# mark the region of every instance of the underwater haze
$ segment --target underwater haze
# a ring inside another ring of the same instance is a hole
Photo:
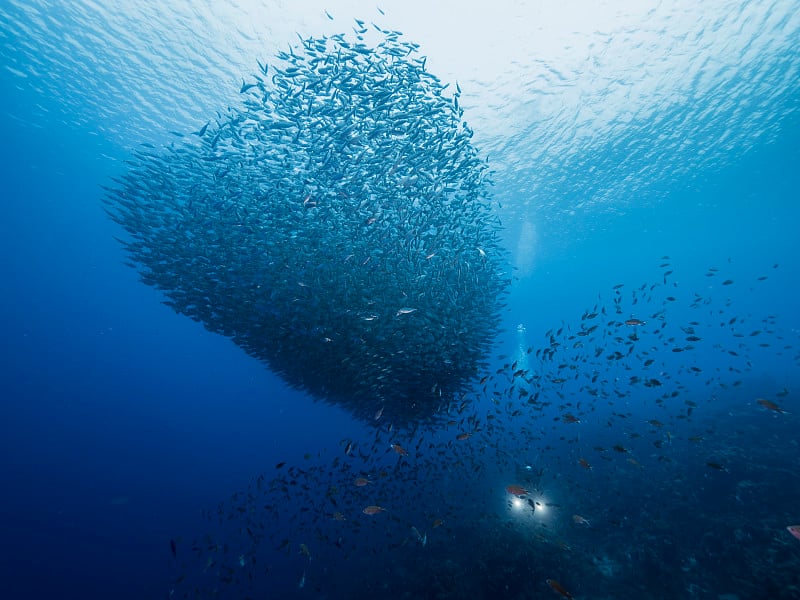
[[[309,598],[508,598],[778,600],[800,598],[800,322],[796,299],[800,290],[800,19],[793,1],[559,2],[278,1],[61,3],[9,0],[0,9],[1,277],[0,461],[0,598]]]

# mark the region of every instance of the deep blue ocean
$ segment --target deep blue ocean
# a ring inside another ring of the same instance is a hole
[[[0,282],[0,445],[0,598],[118,599],[171,598],[507,598],[779,600],[800,597],[800,514],[800,21],[793,1],[599,5],[586,12],[577,1],[548,5],[502,2],[471,10],[460,4],[309,2],[302,10],[279,3],[122,3],[113,9],[81,0],[66,8],[34,0],[11,0],[0,8]],[[143,283],[118,240],[126,234],[104,211],[105,190],[130,171],[137,149],[162,154],[242,102],[247,82],[307,36],[358,35],[357,18],[403,34],[452,96],[457,85],[474,146],[491,170],[491,211],[499,219],[504,271],[510,282],[485,362],[465,391],[432,421],[394,423],[391,411],[360,401],[372,417],[358,418],[343,406],[295,388],[235,343],[164,304],[164,292]]]

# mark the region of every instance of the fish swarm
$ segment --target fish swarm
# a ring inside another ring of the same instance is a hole
[[[461,394],[481,370],[499,326],[503,298],[507,291],[506,256],[499,242],[500,224],[490,205],[488,167],[471,143],[472,134],[458,105],[459,91],[447,97],[439,80],[427,71],[416,47],[393,32],[383,32],[379,43],[350,42],[344,35],[306,39],[296,48],[278,54],[279,67],[265,66],[241,89],[243,102],[221,114],[199,131],[161,150],[138,150],[105,198],[108,213],[129,235],[121,242],[143,281],[165,293],[167,305],[231,340],[282,376],[287,383],[371,421],[382,406],[387,417],[398,421],[428,417]]]

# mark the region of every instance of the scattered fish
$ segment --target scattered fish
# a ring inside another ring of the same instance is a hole
[[[724,527],[736,514],[726,503],[706,506],[712,484],[735,487],[730,506],[754,501],[756,490],[791,512],[791,504],[780,496],[792,469],[777,478],[759,475],[783,456],[786,442],[755,419],[732,411],[749,399],[738,399],[736,387],[769,350],[752,343],[765,339],[790,359],[797,353],[773,316],[758,323],[752,309],[733,317],[729,299],[716,300],[671,284],[666,292],[657,275],[655,285],[627,286],[563,323],[532,344],[521,338],[511,353],[476,371],[473,392],[452,397],[431,420],[404,427],[387,421],[382,395],[362,398],[368,433],[342,439],[332,453],[307,453],[310,460],[272,470],[207,514],[211,529],[219,523],[224,532],[197,539],[180,563],[196,558],[197,568],[218,587],[222,582],[245,587],[248,577],[258,582],[267,568],[262,557],[278,548],[281,560],[310,561],[299,539],[314,540],[314,565],[323,560],[330,574],[385,551],[406,564],[419,546],[437,552],[446,545],[464,564],[454,567],[454,581],[474,569],[487,584],[503,590],[503,573],[482,570],[474,555],[457,551],[475,544],[502,548],[502,562],[529,565],[527,540],[557,553],[530,568],[547,570],[553,559],[573,564],[573,583],[600,572],[620,595],[639,589],[616,576],[621,565],[637,566],[637,557],[620,555],[617,545],[629,532],[648,540],[656,529],[676,524],[650,512],[662,505],[682,506],[692,527],[671,530],[674,541],[663,556],[680,557],[688,570],[661,570],[681,588],[712,571],[689,560],[701,547],[725,554],[726,550],[703,533],[707,526]],[[383,311],[372,298],[351,318],[356,322],[364,314],[379,314],[375,327],[396,322],[415,327],[414,320],[429,313],[420,310],[412,319],[392,318],[410,299],[391,298]],[[633,301],[649,323],[647,344],[635,342],[619,323]],[[488,514],[480,500],[497,476],[514,478]],[[359,573],[359,584],[370,590],[402,580],[366,570]],[[596,521],[574,513],[566,528],[555,500],[601,516],[603,536]],[[762,393],[790,406],[794,392],[787,380]],[[425,580],[442,565],[419,560],[414,567]],[[792,432],[792,417],[768,419],[770,427]],[[768,530],[742,529],[755,547],[757,534],[781,544]],[[789,415],[777,404],[759,397],[759,408]],[[560,583],[548,579],[548,586],[564,599],[573,597]],[[700,349],[682,345],[689,336],[711,340]],[[392,502],[391,514],[379,504],[364,506],[366,490],[380,503]],[[427,548],[427,536],[413,523],[430,523],[432,548]],[[321,567],[313,583],[325,594],[325,576]],[[292,294],[313,293],[314,285],[292,287]],[[457,444],[480,432],[481,444]],[[626,511],[642,497],[646,511]],[[422,393],[440,389],[437,382],[426,381]],[[587,319],[599,328],[581,336]],[[744,453],[747,434],[759,443]],[[718,562],[719,575],[731,572],[726,562]],[[187,582],[173,587],[194,596]],[[329,344],[362,343],[337,337]],[[298,206],[309,192],[303,190],[293,200]],[[786,528],[798,540],[799,525]],[[734,431],[724,429],[729,420],[736,420]],[[647,557],[662,556],[654,546]],[[510,585],[508,595],[524,594]],[[294,279],[309,282],[314,278],[304,275]],[[353,518],[360,513],[378,520]],[[346,262],[359,269],[360,259]],[[744,478],[758,473],[757,483]],[[677,343],[682,353],[670,352]],[[448,256],[443,249],[435,260]],[[748,560],[759,561],[756,551]]]

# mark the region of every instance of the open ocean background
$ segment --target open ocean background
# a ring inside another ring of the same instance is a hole
[[[355,2],[169,2],[59,3],[7,0],[0,7],[0,323],[2,327],[0,373],[0,598],[562,598],[552,579],[576,599],[647,598],[800,599],[800,542],[786,528],[800,523],[800,237],[800,16],[793,1],[491,3]],[[292,389],[233,343],[163,305],[161,293],[142,284],[115,239],[122,231],[102,210],[103,189],[141,143],[168,144],[172,131],[190,134],[239,97],[241,83],[298,38],[351,31],[354,17],[400,31],[428,57],[426,69],[463,90],[461,101],[478,149],[494,170],[494,193],[514,276],[489,372],[496,394],[479,395],[446,426],[387,432],[385,423],[360,423],[341,410]],[[531,388],[544,404],[533,409],[511,384],[514,369],[523,367],[539,377]],[[508,485],[525,486],[530,504],[518,507]],[[646,322],[635,334],[619,322],[635,316]],[[596,323],[604,337],[581,336],[577,333]],[[365,516],[362,506],[386,506],[386,513]],[[410,456],[399,457],[387,447],[401,442]],[[364,489],[351,485],[359,474],[372,480]],[[553,360],[543,360],[537,351],[555,347]],[[359,449],[355,457],[342,452],[349,440]]]

